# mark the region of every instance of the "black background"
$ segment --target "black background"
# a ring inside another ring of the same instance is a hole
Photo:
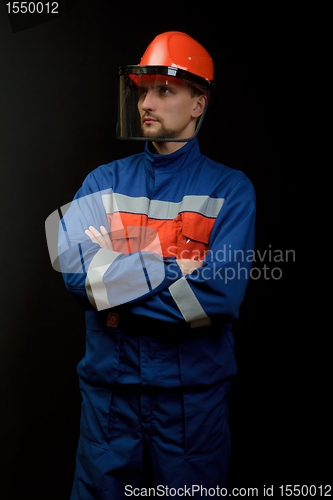
[[[98,165],[141,151],[142,143],[119,141],[115,138],[117,103],[117,69],[120,65],[138,63],[146,47],[158,33],[173,30],[184,31],[204,45],[214,59],[218,100],[208,113],[199,136],[201,152],[217,161],[241,170],[253,181],[257,195],[256,252],[296,250],[298,225],[295,213],[299,167],[292,159],[293,136],[291,131],[294,47],[291,43],[293,28],[290,15],[272,7],[254,9],[249,2],[231,9],[222,4],[176,2],[118,2],[82,0],[78,2],[61,2],[61,15],[47,21],[27,15],[16,22],[14,16],[8,17],[4,1],[0,4],[1,160],[1,332],[0,339],[1,407],[0,428],[1,436],[0,499],[69,500],[79,428],[80,399],[75,368],[84,353],[84,320],[81,308],[64,288],[61,275],[52,269],[45,239],[45,219],[55,210],[70,201],[87,174]],[[310,344],[297,307],[299,291],[296,264],[289,253],[289,262],[258,262],[253,265],[259,269],[250,283],[234,330],[239,371],[230,394],[230,422],[232,437],[232,454],[230,468],[230,486],[263,488],[272,485],[289,484],[325,484],[329,482],[328,465],[323,454],[326,436],[324,391],[319,391],[324,374],[316,359],[315,343]],[[282,268],[282,279],[273,279],[270,272],[264,278],[263,265]]]

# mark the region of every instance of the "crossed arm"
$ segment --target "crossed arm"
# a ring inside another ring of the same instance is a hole
[[[252,184],[245,178],[241,178],[232,188],[217,217],[210,235],[209,244],[210,251],[203,262],[186,259],[166,259],[161,256],[161,248],[157,253],[146,248],[142,252],[120,253],[114,250],[109,234],[109,228],[102,196],[110,192],[95,191],[89,186],[79,191],[61,221],[57,246],[57,261],[64,278],[67,289],[86,307],[102,310],[124,303],[130,304],[132,312],[174,321],[185,320],[191,324],[216,315],[226,315],[232,319],[238,317],[238,310],[244,295],[251,267],[251,259],[244,258],[254,245],[255,195]],[[117,206],[112,207],[108,200],[110,207],[117,214]],[[89,187],[89,194],[85,193]]]
[[[85,234],[87,234],[93,243],[97,243],[102,248],[108,250],[113,250],[112,242],[110,238],[109,234],[107,230],[104,226],[100,226],[100,232],[94,226],[89,226],[89,229],[85,230]],[[189,259],[175,259],[180,268],[182,272],[183,276],[190,274],[196,269],[202,267],[202,262]]]

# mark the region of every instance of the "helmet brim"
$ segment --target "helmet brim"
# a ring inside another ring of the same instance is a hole
[[[212,96],[214,95],[214,80],[208,80],[195,74],[178,67],[161,66],[143,65],[128,65],[119,67],[119,76],[124,75],[130,75],[133,81],[137,84],[139,75],[157,75],[170,76],[178,78],[196,87],[201,88],[207,91],[209,90]]]

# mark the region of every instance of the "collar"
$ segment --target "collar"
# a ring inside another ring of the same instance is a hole
[[[157,169],[163,169],[163,172],[175,172],[187,167],[192,161],[200,155],[200,151],[198,142],[197,138],[192,139],[194,140],[188,142],[178,150],[170,154],[162,155],[153,153],[149,150],[148,145],[148,140],[146,143],[144,152],[146,165],[149,170],[153,171]]]

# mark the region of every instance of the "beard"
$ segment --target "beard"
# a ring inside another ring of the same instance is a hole
[[[143,120],[141,120],[141,126],[142,132],[144,137],[153,139],[156,138],[175,138],[177,134],[177,131],[173,129],[165,127],[162,121],[157,119],[152,116],[152,118],[156,119],[158,124],[159,124],[158,130],[154,130],[150,129],[150,126],[144,125]],[[145,117],[147,116],[146,114]]]
[[[143,133],[144,137],[149,138],[166,138],[168,139],[176,137],[177,132],[175,130],[169,129],[163,126],[162,125],[158,131],[143,130]]]

